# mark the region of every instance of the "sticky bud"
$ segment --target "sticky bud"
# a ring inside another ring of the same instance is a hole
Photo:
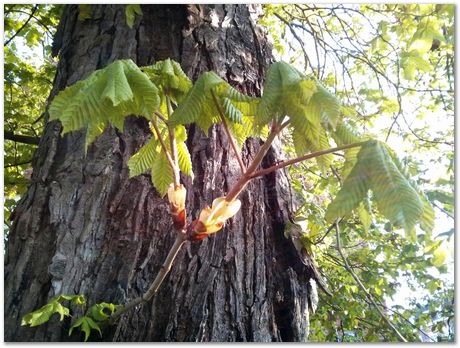
[[[182,211],[185,207],[186,191],[185,187],[181,184],[176,186],[173,184],[171,184],[168,189],[168,199],[170,203],[173,212],[174,211],[178,211],[176,212]]]
[[[200,222],[199,226],[204,226],[203,231],[196,231],[198,232],[210,234],[219,231],[223,226],[226,220],[234,216],[239,210],[241,206],[241,201],[237,200],[234,200],[230,202],[226,201],[225,197],[221,197],[214,200],[212,204],[212,208],[208,207],[204,208],[201,212],[198,221]]]
[[[186,191],[185,187],[181,184],[176,186],[173,184],[171,184],[168,189],[168,198],[170,205],[170,209],[174,224],[177,229],[181,229],[184,228],[186,221],[186,212],[185,207]]]

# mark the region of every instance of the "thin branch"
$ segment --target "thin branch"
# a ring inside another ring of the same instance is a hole
[[[32,12],[29,17],[26,21],[16,32],[11,38],[7,40],[7,41],[4,45],[4,47],[8,45],[22,30],[26,27],[29,22],[33,17],[34,14],[38,8],[38,4],[37,6],[36,4],[32,10]]]
[[[442,207],[436,204],[435,202],[431,202],[435,207],[445,214],[450,218],[454,220],[455,220],[454,216],[449,212]]]
[[[316,241],[311,244],[316,245],[317,245],[322,242],[325,238],[335,227],[335,223],[333,224],[331,224],[329,228],[327,230],[323,236]],[[338,223],[341,223],[343,220],[343,218],[340,218],[338,221]]]
[[[390,321],[382,311],[379,306],[371,295],[362,283],[361,281],[350,266],[347,259],[342,250],[340,238],[339,226],[337,222],[335,224],[336,229],[337,249],[343,260],[345,268],[352,276],[355,281],[366,295],[369,300],[377,310],[382,318],[387,324],[395,333],[399,338],[402,342],[407,342],[407,340],[397,329]]]
[[[142,303],[147,302],[155,295],[166,276],[169,272],[176,257],[179,251],[187,239],[186,233],[181,232],[177,234],[176,239],[167,256],[159,272],[147,291],[143,295],[136,298],[132,300],[125,305],[120,309],[113,314],[110,319],[110,324],[112,324],[122,315],[128,311],[132,308]]]
[[[24,162],[15,163],[4,165],[4,168],[16,167],[21,165],[28,164],[32,162],[32,159],[28,159],[30,160],[22,161]]]
[[[311,63],[307,53],[304,47],[303,40],[299,37],[289,21],[284,18],[277,13],[274,13],[275,17],[276,17],[288,26],[294,38],[296,39],[300,46],[304,55],[305,67],[308,65],[312,71],[313,74],[315,71]],[[316,42],[315,40],[315,44],[316,46]],[[318,63],[319,65],[319,60]]]
[[[229,130],[226,122],[224,113],[213,91],[211,90],[212,97],[217,109],[219,114],[226,133],[227,137],[234,152],[240,167],[241,173],[243,174],[246,172],[246,168],[240,155],[237,148],[233,138]]]
[[[261,162],[276,137],[281,131],[290,121],[286,121],[283,125],[279,125],[276,123],[272,123],[272,129],[268,137],[265,142],[260,148],[258,152],[244,174],[241,177],[226,196],[226,200],[230,201],[234,200],[245,187],[252,178],[252,175],[255,171]]]
[[[36,20],[42,27],[44,27],[47,32],[47,33],[51,38],[53,37],[53,33],[52,32],[47,25],[42,22],[39,18],[33,15],[32,15],[28,12],[21,10],[12,10],[7,13],[14,12],[17,13],[22,13],[27,15],[32,16],[32,18]],[[5,13],[6,16],[8,14],[6,13]]]
[[[4,131],[4,139],[6,140],[10,140],[16,142],[27,144],[36,145],[38,145],[40,141],[40,139],[41,138],[22,135],[18,135],[13,133],[13,132],[8,131]]]
[[[359,143],[354,143],[341,146],[334,148],[329,149],[311,153],[303,156],[281,162],[276,165],[254,172],[250,177],[251,179],[260,176],[266,175],[281,168],[309,159],[317,157],[323,155],[333,153],[333,152],[347,149],[360,146],[366,142],[357,142]]]

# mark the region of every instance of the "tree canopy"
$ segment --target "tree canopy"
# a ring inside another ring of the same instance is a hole
[[[384,311],[401,334],[410,341],[453,341],[453,284],[449,276],[453,271],[452,244],[453,240],[454,130],[454,77],[453,73],[454,35],[453,5],[385,5],[373,4],[351,5],[293,5],[264,5],[260,22],[271,35],[278,59],[290,62],[298,69],[286,72],[287,65],[278,64],[267,74],[265,88],[272,91],[257,107],[256,114],[251,100],[244,97],[217,76],[210,73],[195,83],[196,91],[184,96],[180,87],[187,91],[191,86],[171,63],[143,70],[150,78],[163,84],[165,69],[176,79],[177,98],[195,112],[190,115],[177,110],[172,119],[180,123],[196,122],[206,132],[217,116],[211,115],[206,119],[197,117],[206,109],[194,110],[196,97],[200,99],[200,107],[213,102],[212,90],[217,91],[231,130],[240,146],[249,135],[263,134],[264,119],[269,114],[297,114],[295,99],[298,95],[313,94],[311,108],[318,107],[318,121],[334,130],[329,137],[312,119],[308,129],[316,129],[314,134],[293,131],[284,133],[283,141],[285,153],[293,157],[337,145],[349,144],[369,136],[380,141],[361,149],[348,149],[343,157],[328,155],[313,161],[294,164],[288,171],[292,188],[298,199],[292,203],[296,225],[301,227],[303,247],[314,255],[332,293],[332,298],[321,292],[317,311],[311,318],[310,341],[395,341],[398,337],[383,321],[376,307]],[[28,184],[32,156],[40,139],[48,111],[51,119],[69,111],[64,97],[47,111],[47,101],[54,74],[55,60],[51,56],[51,39],[59,19],[61,5],[5,5],[5,149],[5,226],[8,231],[9,216]],[[124,76],[127,84],[137,71],[126,62],[113,65],[110,76]],[[166,194],[169,182],[162,185],[164,173],[152,170],[152,179],[162,195]],[[98,91],[119,105],[127,95],[115,95],[112,89]],[[408,208],[393,200],[392,193],[410,197],[414,203]],[[87,132],[87,144],[101,132],[100,124],[93,123]],[[133,157],[129,167],[136,174],[149,166]],[[354,174],[358,166],[373,172],[373,179],[368,181]],[[395,187],[382,186],[385,175],[400,175]],[[149,115],[153,110],[140,110],[136,101],[131,105],[125,105],[132,113]],[[85,121],[82,115],[78,124],[63,122],[65,131],[80,128]],[[182,147],[182,171],[190,170],[189,158]],[[285,87],[276,79],[282,69],[290,78]],[[414,211],[423,218],[419,227],[409,218]],[[279,104],[278,94],[291,94],[289,102]],[[166,105],[152,92],[151,105]],[[142,12],[130,7],[127,20]],[[123,121],[119,122],[114,118],[105,120],[123,128]],[[406,299],[399,296],[402,290],[413,294]],[[104,79],[103,73],[95,73],[93,80]],[[247,115],[239,113],[233,106],[249,111]],[[379,205],[371,204],[371,199],[388,203]],[[255,113],[254,126],[247,123]],[[135,88],[152,88],[146,83]],[[348,209],[340,210],[346,201]],[[336,123],[339,118],[348,124]]]

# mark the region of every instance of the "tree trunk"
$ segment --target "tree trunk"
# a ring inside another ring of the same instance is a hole
[[[47,324],[32,328],[20,326],[21,316],[42,306],[52,297],[59,294],[85,294],[89,305],[100,302],[124,303],[145,292],[158,271],[175,237],[166,200],[160,198],[151,183],[149,173],[129,179],[127,161],[149,138],[148,124],[143,118],[130,117],[123,132],[110,128],[90,146],[85,158],[82,131],[60,137],[61,127],[57,121],[47,123],[44,134],[34,158],[32,182],[14,214],[5,260],[5,341],[79,341],[81,337],[78,332],[69,337],[67,331],[73,319],[67,318],[61,323],[55,315]],[[290,191],[286,177],[282,171],[253,181],[241,195],[242,209],[220,232],[200,242],[190,243],[180,251],[171,272],[152,301],[125,314],[118,324],[104,329],[102,341],[306,341],[308,330],[307,282],[311,274],[301,264],[292,245],[283,235],[284,224],[289,217]],[[169,57],[179,62],[190,78],[195,79],[204,71],[213,70],[244,93],[260,95],[261,81],[272,55],[264,33],[253,22],[254,8],[246,5],[142,5],[143,15],[137,17],[132,30],[126,25],[124,5],[91,5],[91,19],[78,20],[78,5],[67,5],[52,49],[61,56],[50,99],[60,90],[117,59],[131,58],[141,67]],[[188,191],[187,210],[190,217],[197,217],[201,208],[226,192],[239,179],[239,167],[223,130],[215,126],[210,129],[208,137],[195,127],[190,125],[187,144],[191,152],[195,176],[193,181],[188,177],[182,177]],[[261,145],[259,141],[249,140],[243,148],[243,159],[247,163]],[[267,166],[279,159],[280,152],[272,148],[263,164]],[[82,309],[73,308],[74,319],[83,313]]]

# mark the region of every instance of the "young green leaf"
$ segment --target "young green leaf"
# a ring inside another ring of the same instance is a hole
[[[168,58],[168,59],[158,62],[151,66],[143,67],[140,69],[148,75],[152,82],[162,90],[164,94],[168,95],[174,103],[179,104],[192,87],[192,83],[185,73],[183,71],[180,64]]]
[[[98,331],[101,337],[102,337],[102,333],[100,328],[98,324],[90,317],[86,316],[84,316],[80,318],[70,327],[69,332],[69,336],[70,336],[75,328],[79,328],[80,330],[81,331],[85,333],[85,337],[84,341],[86,342],[88,339],[90,335],[92,330]]]
[[[178,157],[178,162],[180,170],[186,175],[192,175],[192,166],[191,157],[187,147],[185,143],[183,142],[179,142],[181,143],[177,143]]]
[[[332,137],[338,146],[350,144],[359,142],[364,140],[355,130],[349,123],[341,123],[336,126],[335,131],[331,132]],[[356,163],[358,154],[360,150],[360,147],[354,147],[344,151],[345,158],[345,162],[342,171],[342,177],[346,178]]]
[[[152,167],[151,174],[152,182],[162,198],[166,194],[170,184],[173,183],[174,178],[173,177],[173,171],[163,151],[157,157]]]
[[[334,129],[337,124],[339,118],[341,105],[339,101],[335,95],[334,95],[326,88],[318,82],[316,82],[317,92],[310,98],[310,103],[314,103],[319,105],[321,110],[321,118],[323,122],[327,124],[331,124]]]
[[[173,125],[195,123],[206,133],[212,124],[220,122],[219,108],[224,110],[224,115],[228,118],[230,122],[241,122],[242,116],[247,112],[248,114],[254,111],[257,99],[246,96],[235,89],[213,72],[206,72],[198,78],[194,85],[182,102],[178,106],[172,114],[170,123]],[[216,100],[220,104],[216,105]]]
[[[120,60],[112,63],[103,69],[95,71],[86,79],[78,82],[62,91],[54,98],[49,108],[50,120],[60,120],[66,133],[88,126],[87,133],[91,141],[101,133],[106,125],[110,123],[122,130],[125,117],[132,114],[150,118],[159,105],[158,90],[131,60]]]
[[[27,314],[22,318],[21,322],[21,326],[28,325],[32,327],[40,325],[48,321],[53,314],[56,313],[60,315],[61,322],[65,316],[70,316],[69,309],[63,306],[57,301],[51,301],[51,302],[42,307],[35,311]]]
[[[142,15],[143,13],[141,8],[139,4],[128,4],[125,9],[126,21],[127,25],[131,28],[132,28],[135,20],[136,15]]]
[[[131,178],[132,177],[139,175],[145,172],[149,169],[151,169],[160,152],[160,149],[158,140],[152,137],[146,145],[145,145],[136,153],[128,160],[128,165]]]
[[[104,321],[110,318],[110,315],[114,313],[116,310],[118,306],[112,303],[107,303],[104,302],[96,304],[89,308],[88,312],[93,319],[98,322]]]
[[[371,170],[370,183],[370,187],[372,190],[380,212],[395,225],[403,228],[409,232],[419,220],[423,212],[423,204],[418,194],[394,163],[385,146],[378,142],[371,144],[371,150],[373,154],[370,162],[368,163]]]
[[[368,146],[362,146],[358,156],[358,160],[348,176],[346,177],[340,190],[337,194],[335,198],[328,207],[326,213],[325,217],[328,222],[331,223],[336,219],[349,214],[352,210],[356,209],[366,196],[370,185],[370,171],[367,165],[370,162],[373,155],[371,148]]]

